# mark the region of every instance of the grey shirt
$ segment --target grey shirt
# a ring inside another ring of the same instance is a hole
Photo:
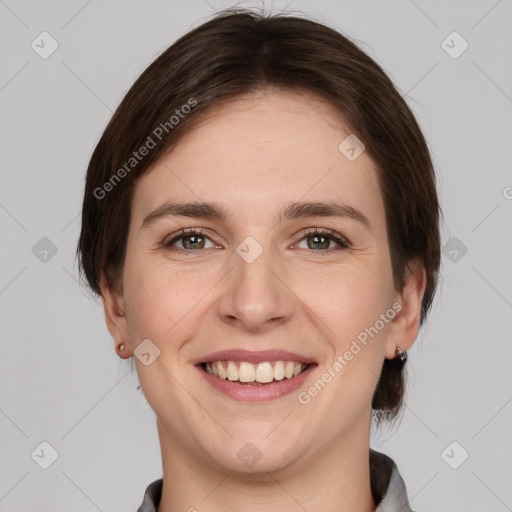
[[[388,456],[380,452],[370,449],[370,474],[371,488],[373,495],[375,501],[378,505],[375,512],[413,512],[410,507],[408,501],[405,484],[394,461]],[[158,479],[150,484],[146,489],[143,501],[137,512],[156,512],[160,501],[163,483],[163,479]]]

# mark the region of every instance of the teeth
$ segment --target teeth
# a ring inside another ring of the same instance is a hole
[[[253,365],[249,363],[245,362],[241,362],[240,365],[239,374],[239,378],[240,382],[252,382],[255,380],[256,376],[256,372]]]
[[[259,363],[256,372],[256,381],[263,383],[271,382],[274,377],[274,372],[272,367],[269,362],[262,362],[264,363]]]
[[[223,368],[222,363],[223,362],[218,361],[215,363],[213,363],[213,366],[217,368],[218,376],[223,379],[227,379],[227,373],[225,369]],[[209,365],[211,364],[207,363],[207,368],[211,366]]]
[[[236,381],[246,383],[250,383],[254,382],[263,384],[272,382],[274,380],[279,381],[285,378],[289,379],[303,372],[307,365],[298,362],[288,361],[262,362],[258,364],[253,364],[248,362],[220,361],[205,363],[206,371],[210,374],[225,380]]]
[[[295,367],[293,362],[288,362],[285,368],[285,377],[287,378],[291,378],[294,374],[294,367]]]
[[[238,380],[238,368],[234,362],[229,360],[227,370],[227,376],[228,380],[233,381]]]
[[[274,365],[274,379],[277,380],[281,380],[285,377],[285,372],[284,365],[282,361],[277,361]]]

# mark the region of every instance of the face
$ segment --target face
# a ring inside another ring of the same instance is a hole
[[[385,357],[394,358],[396,344],[407,350],[415,337],[400,324],[402,296],[394,289],[386,230],[385,211],[374,165],[365,151],[353,161],[338,146],[350,133],[333,107],[313,95],[274,91],[242,98],[216,109],[215,113],[180,140],[174,149],[138,180],[134,193],[121,295],[106,297],[106,308],[114,302],[122,313],[108,324],[113,336],[135,350],[144,339],[150,348],[146,363],[134,356],[138,376],[146,398],[157,415],[161,441],[201,464],[243,473],[305,467],[322,451],[368,440],[372,398]],[[186,203],[212,203],[211,208],[179,208]]]

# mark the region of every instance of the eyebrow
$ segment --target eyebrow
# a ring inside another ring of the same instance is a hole
[[[339,217],[352,219],[359,222],[369,230],[373,232],[374,228],[368,218],[359,210],[351,206],[333,201],[328,202],[296,202],[285,205],[279,215],[279,221],[313,217]],[[185,217],[197,219],[208,219],[226,222],[229,217],[227,210],[217,203],[207,202],[196,202],[178,203],[166,202],[147,215],[142,222],[141,229],[149,226],[154,223],[159,219],[172,216]]]

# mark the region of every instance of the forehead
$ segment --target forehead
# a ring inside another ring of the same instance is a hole
[[[364,211],[369,218],[383,216],[383,205],[373,162],[365,152],[351,162],[338,147],[351,133],[340,113],[329,103],[313,94],[274,91],[247,95],[214,107],[207,116],[182,138],[167,155],[163,157],[137,181],[133,201],[133,217],[139,220],[166,201],[200,201],[221,203],[239,219],[247,219],[256,212],[261,220],[266,212],[273,217],[280,205],[293,201],[342,201]]]

